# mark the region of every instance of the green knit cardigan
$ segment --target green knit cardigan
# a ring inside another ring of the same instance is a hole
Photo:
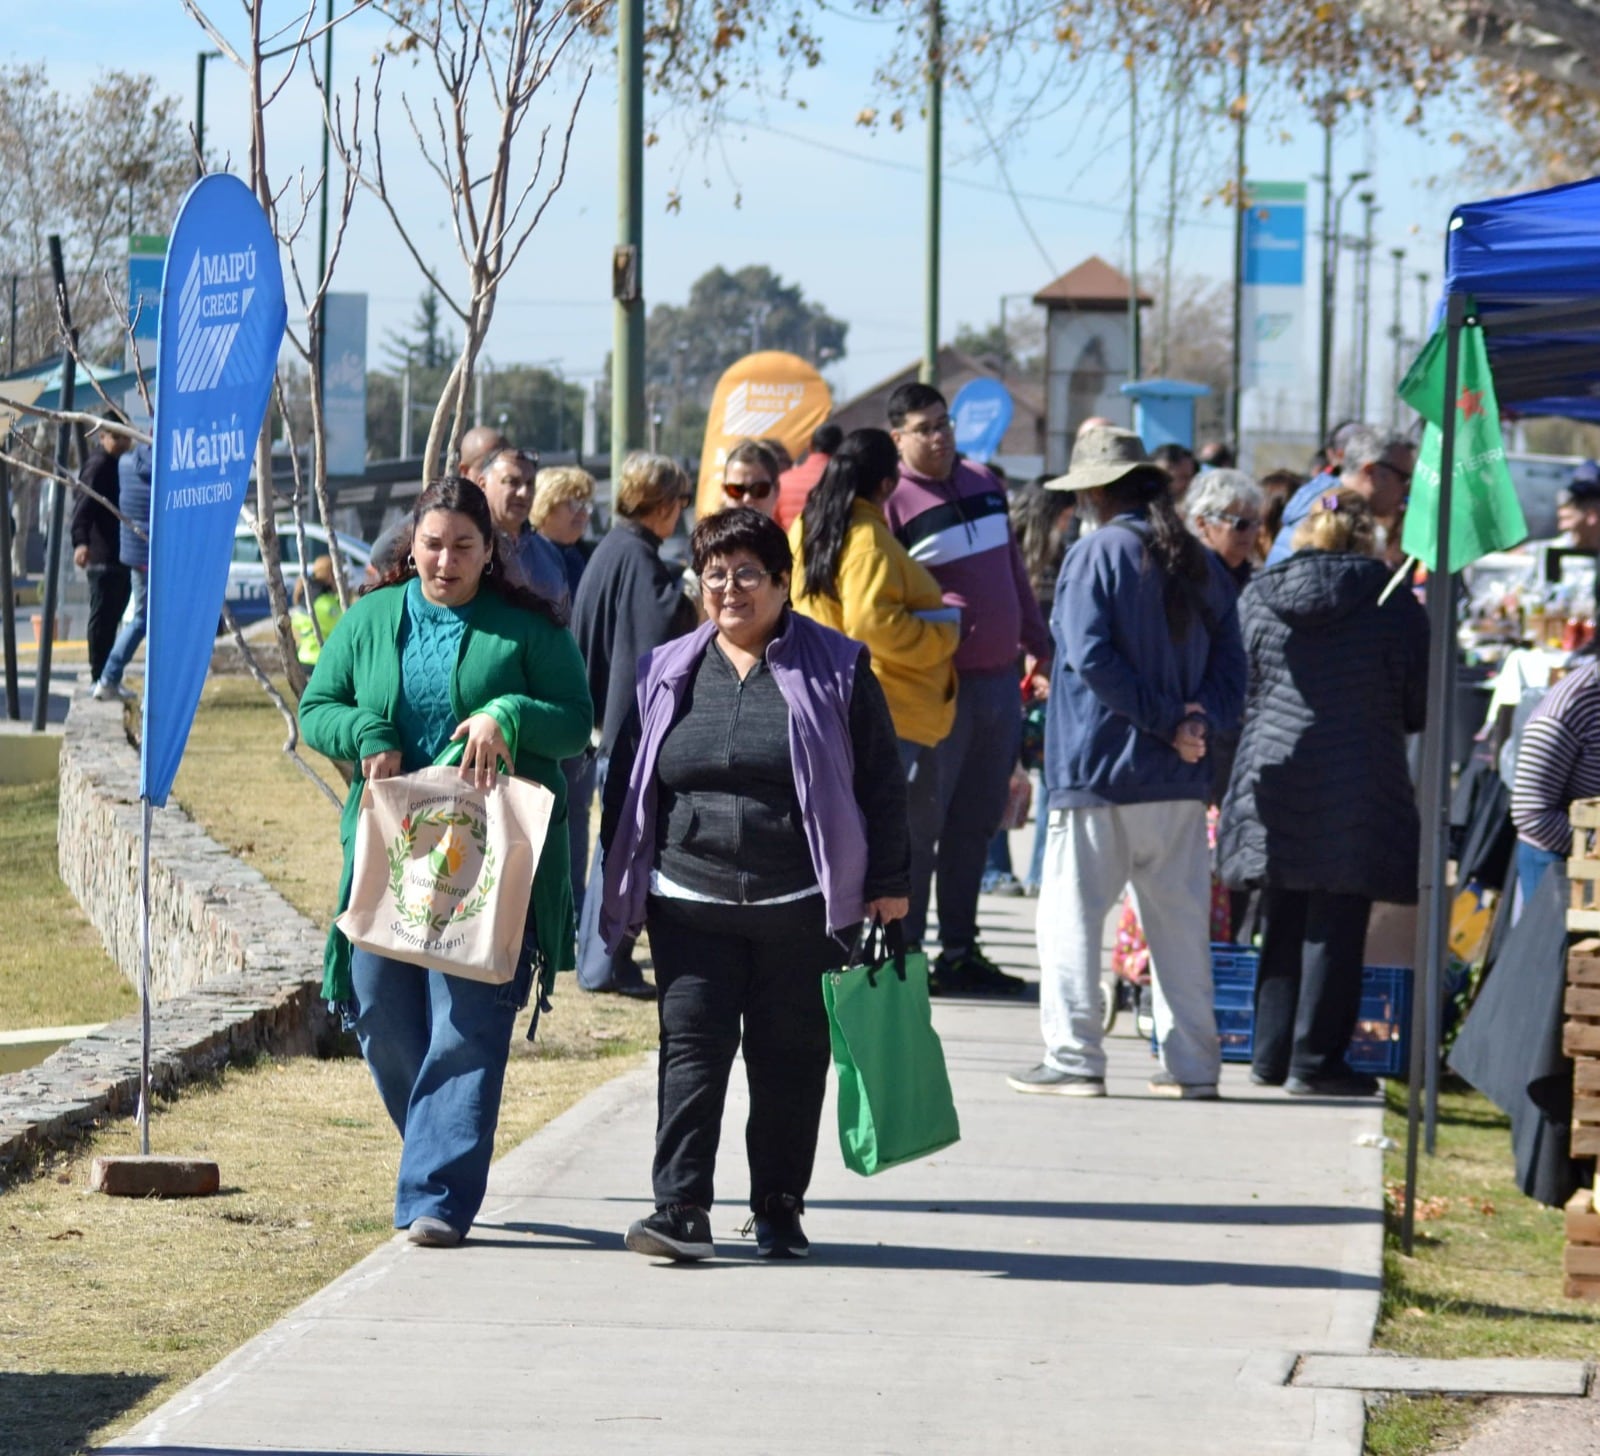
[[[537,934],[541,994],[552,989],[556,971],[574,968],[575,952],[565,778],[559,763],[587,745],[595,721],[583,661],[571,633],[541,615],[509,603],[492,590],[480,590],[461,641],[451,681],[451,701],[458,723],[498,698],[517,711],[516,775],[544,784],[555,794],[555,807],[530,894]],[[329,758],[353,762],[356,770],[340,821],[344,860],[336,914],[348,907],[357,821],[364,785],[359,762],[374,753],[402,748],[395,724],[400,680],[400,638],[406,589],[400,585],[378,589],[357,600],[330,634],[299,705],[303,741]],[[334,1003],[351,998],[350,944],[336,927],[330,927],[324,958],[323,994]]]

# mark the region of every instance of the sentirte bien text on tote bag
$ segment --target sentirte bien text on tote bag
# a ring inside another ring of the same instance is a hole
[[[367,782],[359,814],[349,902],[336,924],[352,944],[373,953],[475,981],[504,985],[513,979],[522,945],[532,883],[547,833],[555,796],[543,785],[500,773],[489,791],[481,791],[456,768],[434,765],[409,774]]]

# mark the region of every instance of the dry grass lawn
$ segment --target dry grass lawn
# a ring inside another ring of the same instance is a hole
[[[0,865],[6,867],[0,901],[4,911],[5,951],[0,956],[0,1031],[116,1020],[137,1010],[137,994],[105,953],[98,935],[57,874],[57,785],[0,786]]]
[[[86,1192],[89,1163],[96,1154],[137,1152],[134,1126],[120,1121],[0,1193],[0,1456],[66,1456],[118,1433],[390,1237],[398,1142],[361,1062],[296,1059],[236,1068],[157,1107],[151,1131],[155,1151],[208,1156],[221,1166],[224,1190],[215,1199],[165,1203],[105,1199]],[[174,795],[207,831],[261,871],[304,913],[324,925],[332,912],[340,866],[336,812],[281,753],[283,721],[253,682],[228,678],[208,683]],[[618,998],[585,996],[564,976],[554,1011],[541,1021],[537,1045],[525,1041],[526,1012],[515,1033],[496,1152],[515,1146],[656,1044],[655,1006]],[[54,791],[1,791],[0,846],[13,870],[0,889],[0,912],[14,928],[0,972],[0,1007],[33,983],[50,983],[75,945],[88,962],[99,945],[54,872]],[[123,1014],[137,1005],[117,977],[105,1014]],[[75,992],[73,1016],[40,1010],[46,1020],[78,1019],[89,998]],[[308,753],[325,777],[343,792],[331,765]],[[17,959],[17,934],[32,957]]]
[[[208,1156],[220,1164],[224,1191],[212,1199],[167,1202],[109,1199],[86,1192],[92,1156],[138,1151],[134,1126],[120,1121],[0,1195],[0,1447],[7,1456],[63,1456],[116,1434],[392,1236],[392,1200],[399,1146],[361,1061],[295,1059],[237,1068],[158,1107],[151,1131],[155,1151]],[[584,996],[566,988],[530,1048],[518,1023],[496,1150],[512,1148],[604,1081],[633,1065],[655,1036],[654,1007],[619,998]]]
[[[333,914],[342,865],[338,833],[338,812],[282,752],[286,724],[255,681],[242,677],[212,677],[205,686],[194,729],[174,785],[174,797],[212,837],[265,876],[292,905],[320,925],[328,924]],[[345,785],[331,762],[301,745],[301,755],[343,799]]]

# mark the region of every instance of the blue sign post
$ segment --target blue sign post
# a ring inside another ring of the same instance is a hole
[[[955,427],[956,448],[964,455],[981,463],[987,463],[997,451],[1013,418],[1014,406],[1010,394],[999,380],[979,376],[971,380],[958,391],[950,406],[950,415]]]
[[[142,1152],[149,1153],[150,950],[149,843],[153,808],[165,804],[187,741],[206,674],[225,592],[235,526],[248,489],[252,458],[267,406],[286,322],[286,304],[276,239],[252,191],[230,174],[211,174],[197,182],[183,201],[167,253],[160,295],[157,391],[153,429],[146,654],[142,725],[140,791],[143,813],[141,881],[143,1050],[139,1118]]]

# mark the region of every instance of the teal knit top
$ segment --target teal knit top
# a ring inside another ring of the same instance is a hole
[[[402,624],[399,694],[396,706],[396,725],[401,741],[403,771],[409,773],[433,763],[458,724],[451,700],[451,684],[461,643],[474,603],[455,608],[436,604],[427,600],[416,577],[406,585]]]

